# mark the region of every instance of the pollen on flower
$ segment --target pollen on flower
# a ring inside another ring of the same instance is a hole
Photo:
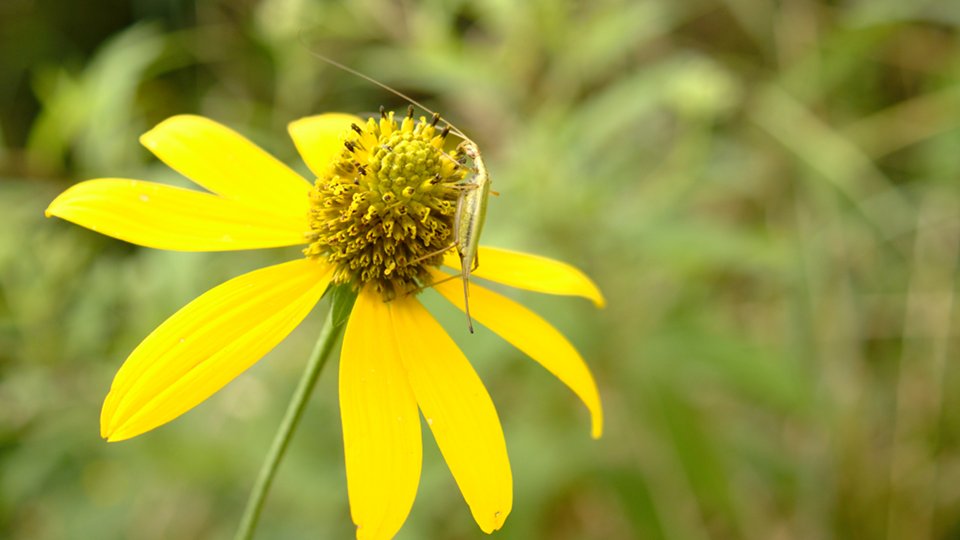
[[[309,245],[304,251],[306,256],[325,260],[334,266],[333,280],[337,283],[348,283],[358,289],[369,284],[387,300],[416,291],[430,281],[429,268],[439,266],[442,260],[440,251],[450,246],[453,239],[453,225],[459,193],[457,186],[468,172],[456,156],[444,152],[443,147],[448,131],[435,128],[439,117],[414,119],[412,106],[401,122],[395,120],[394,113],[381,111],[380,119],[369,118],[364,125],[354,125],[343,137],[343,150],[324,176],[317,178],[311,193]]]

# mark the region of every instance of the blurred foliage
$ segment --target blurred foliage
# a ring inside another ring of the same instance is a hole
[[[960,533],[960,383],[956,308],[960,215],[960,13],[954,0],[782,0],[413,1],[207,0],[100,0],[94,3],[4,0],[0,8],[0,338],[0,537],[14,539],[229,538],[322,317],[323,308],[259,365],[191,414],[132,442],[107,446],[98,437],[98,410],[115,370],[135,344],[169,314],[212,285],[263,264],[295,257],[295,249],[228,254],[182,254],[139,249],[42,216],[44,207],[58,192],[77,181],[98,176],[126,176],[187,185],[138,146],[137,135],[172,113],[199,113],[227,123],[305,172],[285,134],[285,123],[313,112],[404,107],[402,101],[311,56],[314,50],[354,66],[441,111],[482,145],[502,196],[491,201],[485,243],[543,253],[580,265],[602,286],[610,307],[597,313],[586,302],[514,293],[568,334],[596,372],[609,421],[602,441],[589,440],[586,412],[562,385],[489,332],[463,336],[461,316],[425,295],[481,373],[501,413],[515,474],[516,505],[499,538],[956,538]],[[351,536],[333,370],[324,375],[264,511],[262,539]],[[401,538],[481,538],[429,435],[419,496]]]

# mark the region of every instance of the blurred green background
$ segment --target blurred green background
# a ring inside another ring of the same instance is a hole
[[[499,538],[622,539],[960,538],[960,378],[956,297],[960,237],[960,8],[955,0],[729,0],[463,1],[155,0],[1,0],[0,16],[0,537],[14,539],[229,538],[324,315],[323,306],[261,363],[206,403],[168,426],[128,442],[108,445],[98,437],[98,409],[118,366],[139,340],[171,313],[207,288],[247,270],[296,257],[296,249],[217,254],[164,252],[137,248],[42,215],[55,194],[85,178],[123,176],[187,185],[137,144],[137,135],[173,113],[199,113],[230,125],[305,172],[284,129],[289,120],[320,112],[404,108],[397,98],[310,55],[317,50],[372,75],[438,109],[481,144],[501,196],[491,200],[484,242],[549,255],[577,264],[595,279],[610,301],[600,312],[584,301],[511,292],[563,330],[592,366],[605,404],[607,427],[603,440],[591,441],[586,411],[563,385],[490,332],[467,336],[460,315],[428,293],[424,296],[479,370],[501,414],[514,470],[516,503]],[[260,539],[350,538],[334,365],[325,372],[264,510]],[[418,499],[400,538],[482,538],[428,434],[425,461]]]

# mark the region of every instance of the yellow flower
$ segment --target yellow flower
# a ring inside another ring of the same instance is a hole
[[[430,255],[450,242],[458,186],[467,171],[442,150],[445,135],[424,119],[396,121],[391,113],[365,122],[348,114],[324,114],[293,122],[288,129],[299,151],[317,179],[314,185],[234,131],[201,116],[175,116],[141,136],[141,142],[162,161],[209,192],[201,192],[137,180],[113,178],[90,180],[71,187],[50,204],[47,213],[115,238],[152,248],[187,251],[237,250],[306,244],[304,258],[260,269],[229,280],[198,297],[159,326],[131,353],[116,375],[101,414],[101,435],[110,441],[126,440],[169,422],[204,401],[270,351],[306,317],[331,283],[349,283],[359,292],[346,327],[340,360],[339,385],[349,500],[358,538],[389,538],[399,530],[411,509],[419,480],[422,457],[419,408],[480,528],[488,533],[500,528],[512,507],[512,478],[500,421],[486,389],[462,352],[413,294],[428,285],[463,310],[462,289],[437,270],[441,263],[458,269],[456,254]],[[514,301],[478,285],[471,286],[471,315],[550,371],[574,391],[591,413],[593,438],[601,436],[602,408],[592,375],[574,347],[546,321]],[[560,261],[482,246],[475,276],[519,288],[552,294],[583,296],[603,305],[599,291],[584,274]]]

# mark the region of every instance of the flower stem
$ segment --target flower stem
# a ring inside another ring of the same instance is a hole
[[[249,498],[234,540],[251,540],[258,522],[264,502],[281,461],[296,429],[306,405],[322,370],[326,363],[344,327],[345,317],[339,316],[344,310],[340,303],[348,303],[345,309],[348,314],[355,296],[339,294],[335,289],[333,296],[333,306],[324,324],[307,364],[261,468]]]

